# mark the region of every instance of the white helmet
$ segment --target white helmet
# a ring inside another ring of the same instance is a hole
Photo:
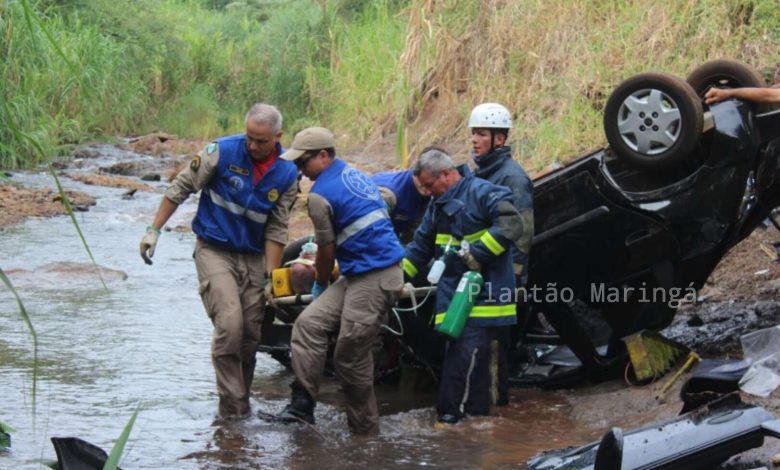
[[[469,129],[470,128],[512,129],[512,124],[511,115],[505,107],[496,103],[482,103],[474,108],[471,113],[468,124]]]

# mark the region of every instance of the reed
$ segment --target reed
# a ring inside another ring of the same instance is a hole
[[[129,419],[111,450],[107,459],[103,467],[103,470],[113,470],[117,469],[126,445],[138,414],[141,409],[140,403]]]
[[[33,326],[28,313],[21,299],[10,280],[0,267],[0,280],[13,295],[17,303],[22,319],[29,330],[32,338],[33,348],[32,374],[32,378],[31,409],[34,417],[36,413],[37,383],[38,367],[38,339],[37,334]]]

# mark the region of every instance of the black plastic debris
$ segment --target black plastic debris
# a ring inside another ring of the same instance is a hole
[[[75,437],[52,437],[51,440],[54,445],[60,470],[101,470],[106,462],[108,457],[106,452],[100,448],[90,443]]]
[[[750,366],[750,361],[740,360],[714,359],[705,359],[700,362],[690,378],[683,385],[680,392],[680,396],[684,404],[680,414],[686,413],[706,404],[714,401],[739,390],[739,381]]]
[[[697,469],[712,468],[724,462],[734,455],[763,445],[764,436],[780,437],[780,421],[773,414],[762,408],[743,403],[737,394],[731,394],[705,407],[663,422],[655,423],[627,432],[614,427],[598,442],[594,442],[581,447],[546,451],[528,461],[528,467],[532,470],[591,469],[597,470],[672,469]]]

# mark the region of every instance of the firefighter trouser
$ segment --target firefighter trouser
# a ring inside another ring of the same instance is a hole
[[[509,400],[509,383],[508,379],[509,373],[509,364],[510,358],[509,351],[512,340],[510,327],[504,326],[495,328],[493,340],[497,341],[497,371],[496,386],[497,384],[496,396],[491,399],[492,404],[504,406],[508,404]],[[491,374],[491,382],[494,380]]]
[[[386,323],[388,312],[396,302],[403,284],[403,274],[399,265],[389,267],[354,276],[343,276],[330,286],[302,312],[295,322],[291,338],[292,366],[298,381],[316,401],[328,349],[329,335],[338,332],[333,358],[336,372],[346,396],[345,402],[349,428],[354,434],[378,433],[378,411],[373,387],[374,365],[371,349],[378,337],[381,325]]]
[[[491,400],[493,405],[507,405],[509,402],[509,365],[511,361],[510,352],[516,347],[517,339],[513,337],[512,328],[508,326],[504,327],[496,327],[494,338],[498,343],[498,350],[497,391],[495,400]],[[517,325],[516,334],[521,336],[527,321],[527,306],[524,298],[517,298],[516,313],[518,321]],[[516,287],[525,286],[526,280],[526,274],[521,276],[516,276]]]
[[[262,286],[265,269],[264,255],[231,252],[220,249],[198,240],[196,244],[194,255],[199,282],[199,291],[206,310],[213,325],[212,360],[216,375],[217,389],[219,397],[219,415],[223,417],[244,416],[249,413],[249,394],[254,373],[256,351],[260,341],[261,326],[264,313],[264,295]]]
[[[489,371],[490,341],[495,337],[495,327],[475,327],[467,325],[463,330],[459,338],[450,340],[447,344],[439,389],[437,408],[439,416],[449,414],[460,418],[466,415],[488,415],[490,406]]]

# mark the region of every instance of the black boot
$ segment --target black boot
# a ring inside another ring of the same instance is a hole
[[[291,401],[277,416],[280,421],[292,423],[299,422],[304,422],[311,424],[315,424],[313,412],[315,404],[314,400],[304,387],[300,385],[296,380],[291,385],[292,390]]]

